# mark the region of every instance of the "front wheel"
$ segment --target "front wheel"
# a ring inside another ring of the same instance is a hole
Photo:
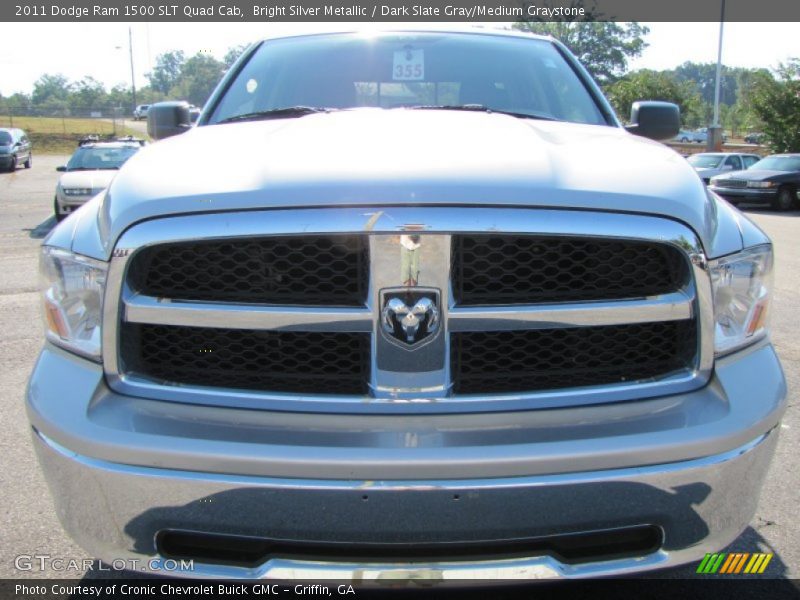
[[[32,166],[32,153],[29,153],[29,155],[27,159],[23,164],[26,169],[30,169]]]
[[[60,212],[58,202],[56,197],[54,200],[54,214],[57,222],[59,222],[65,219],[67,215]]]
[[[779,190],[777,195],[773,202],[773,209],[780,211],[787,211],[792,209],[795,203],[794,190],[788,186],[782,186]]]

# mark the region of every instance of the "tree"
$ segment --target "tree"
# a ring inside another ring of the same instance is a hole
[[[800,59],[792,59],[788,63],[780,64],[776,70],[778,78],[762,75],[756,78],[748,95],[750,103],[754,112],[764,124],[764,131],[771,149],[775,152],[800,152]]]
[[[682,120],[685,126],[696,127],[702,116],[702,103],[698,94],[689,83],[678,81],[674,75],[666,72],[658,72],[650,70],[640,70],[629,73],[608,87],[606,91],[610,101],[619,115],[626,119],[629,114],[632,103],[638,100],[658,100],[672,102],[678,105],[681,111]]]
[[[156,60],[156,67],[151,72],[146,75],[150,83],[150,87],[154,90],[163,94],[168,94],[173,87],[179,83],[182,74],[182,70],[186,61],[185,54],[181,51],[171,51],[159,55]]]
[[[67,78],[60,74],[44,74],[35,82],[31,99],[33,104],[39,107],[45,108],[58,113],[64,114],[68,112],[69,102],[69,96],[72,90],[72,87]]]
[[[186,61],[183,66],[179,83],[170,90],[170,95],[174,98],[187,100],[191,103],[199,106],[203,105],[226,70],[224,64],[208,54],[198,53]]]
[[[94,109],[99,109],[107,105],[109,99],[103,84],[89,75],[79,81],[71,85],[71,92],[69,96],[69,100],[72,107],[85,110]]]
[[[576,56],[598,82],[604,85],[612,82],[626,71],[629,59],[640,56],[647,45],[643,38],[649,32],[648,28],[635,22],[624,23],[585,20],[581,21],[546,22],[522,21],[514,24],[515,29],[554,37],[566,45]]]
[[[248,48],[248,44],[244,44],[240,45],[234,46],[228,49],[223,58],[223,63],[226,70],[230,68],[239,56]]]

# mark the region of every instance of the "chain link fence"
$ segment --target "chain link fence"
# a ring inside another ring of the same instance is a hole
[[[143,121],[135,122],[128,106],[109,106],[76,107],[70,106],[36,106],[12,107],[0,105],[0,127],[23,129],[28,134],[37,150],[52,153],[71,152],[80,139],[88,135],[97,135],[103,137],[134,135],[139,138],[147,134]]]

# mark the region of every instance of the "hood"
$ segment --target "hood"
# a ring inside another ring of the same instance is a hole
[[[106,188],[119,171],[115,169],[113,170],[73,171],[63,173],[59,180],[59,185],[63,188],[91,188],[96,192]]]
[[[125,228],[147,218],[186,213],[300,206],[415,204],[497,205],[622,211],[669,216],[691,226],[705,242],[711,237],[708,196],[693,168],[678,154],[662,144],[631,135],[621,128],[523,119],[492,113],[410,110],[357,109],[288,119],[202,126],[143,148],[125,164],[106,195],[101,218],[101,232],[107,251]]]
[[[741,180],[758,181],[765,180],[776,177],[787,175],[787,173],[783,171],[769,170],[757,170],[749,169],[742,171],[738,171],[720,176],[718,179],[727,179],[732,178]]]

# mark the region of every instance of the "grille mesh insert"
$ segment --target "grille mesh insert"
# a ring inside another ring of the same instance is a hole
[[[365,236],[297,236],[254,239],[234,239],[166,244],[144,249],[133,258],[129,280],[137,290],[146,295],[176,299],[224,302],[305,305],[356,306],[364,305],[368,283],[368,259],[367,240]]]
[[[623,299],[673,292],[687,280],[688,271],[684,257],[678,249],[663,244],[629,241],[528,236],[454,235],[452,258],[453,290],[456,303],[463,305],[526,304],[546,302]]]
[[[659,377],[692,365],[696,352],[696,324],[692,320],[640,324],[523,331],[481,332],[452,333],[451,368],[454,380],[454,392],[463,394],[519,392],[628,382]]]
[[[167,383],[283,392],[325,394],[365,394],[369,375],[369,334],[357,333],[277,332],[125,323],[122,328],[122,357],[127,371]]]

